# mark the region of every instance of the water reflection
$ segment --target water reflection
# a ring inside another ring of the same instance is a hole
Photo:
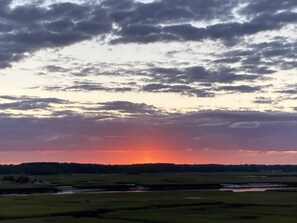
[[[222,184],[223,188],[220,189],[220,191],[230,191],[238,193],[243,192],[264,192],[270,190],[276,190],[274,189],[281,190],[288,189],[292,189],[294,188],[289,188],[288,185],[279,183],[275,184],[263,183],[251,183],[249,184]]]

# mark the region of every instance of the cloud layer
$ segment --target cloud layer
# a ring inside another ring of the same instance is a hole
[[[143,43],[169,41],[202,41],[206,39],[226,41],[235,41],[239,38],[267,31],[278,30],[287,25],[297,22],[296,4],[292,1],[276,1],[268,4],[265,0],[255,2],[244,0],[203,0],[197,1],[163,0],[150,3],[141,3],[130,0],[118,1],[109,0],[98,3],[92,3],[78,4],[66,2],[60,2],[46,6],[36,2],[29,3],[12,7],[12,0],[3,0],[0,13],[1,23],[0,29],[1,35],[0,43],[2,51],[0,59],[2,67],[6,67],[23,57],[40,49],[56,47],[61,47],[100,36],[104,38],[108,35],[113,43]],[[196,21],[206,25],[195,25]],[[242,21],[237,22],[239,15]],[[262,8],[267,3],[269,7]]]
[[[295,150],[296,140],[295,133],[297,129],[297,115],[293,114],[266,112],[267,113],[244,111],[204,111],[187,114],[164,114],[148,105],[116,101],[102,104],[97,109],[96,114],[88,117],[75,114],[71,115],[65,113],[63,117],[40,118],[28,117],[1,117],[0,146],[1,151],[55,150],[59,151],[68,150],[107,150],[111,151],[124,149],[143,150],[147,142],[163,142],[163,149],[171,148],[172,152],[190,149],[200,151],[206,149],[222,150],[289,151]],[[126,113],[126,118],[120,118],[116,112]]]
[[[0,8],[0,96],[0,152],[29,151],[93,151],[144,150],[149,145],[157,145],[162,149],[174,152],[181,151],[229,150],[236,151],[295,151],[297,142],[295,135],[297,128],[296,100],[297,86],[297,40],[295,32],[297,27],[297,2],[293,0],[161,0],[148,2],[132,0],[74,1],[24,1],[2,0]]]

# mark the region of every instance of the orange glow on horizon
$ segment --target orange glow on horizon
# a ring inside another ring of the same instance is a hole
[[[103,151],[105,159],[103,160],[104,164],[134,164],[157,163],[184,163],[184,159],[182,159],[174,152],[173,152],[169,142],[168,142],[163,138],[158,137],[156,134],[148,138],[135,137],[135,139],[130,141],[123,142],[123,145],[121,149],[110,149]],[[102,157],[97,157],[97,161],[94,156],[94,163],[102,162]],[[100,150],[93,149],[99,152]]]
[[[160,147],[159,148],[143,147],[142,149],[128,150],[130,149],[116,150],[108,150],[104,151],[96,150],[55,151],[14,151],[0,152],[0,164],[17,164],[27,162],[62,162],[87,163],[112,165],[131,164],[160,163],[189,164],[290,164],[297,165],[297,151],[285,151],[281,152],[277,151],[268,151],[264,152],[254,151],[232,150],[172,150]]]

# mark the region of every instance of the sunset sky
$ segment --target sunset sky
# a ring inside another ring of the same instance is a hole
[[[75,0],[0,0],[0,164],[45,161],[116,164],[164,162],[168,163],[271,164],[297,164],[297,0],[103,0],[85,1]]]

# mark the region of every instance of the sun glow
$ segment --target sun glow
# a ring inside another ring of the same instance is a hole
[[[195,151],[179,150],[173,151],[169,149],[159,148],[152,148],[144,150],[130,150],[126,149],[124,150],[102,151],[85,150],[75,151],[26,151],[0,152],[0,164],[18,164],[24,162],[71,162],[82,163],[107,164],[134,164],[157,163],[193,164],[207,164],[211,163],[220,164],[244,164],[248,163],[259,164],[296,164],[297,153],[294,151],[285,151],[281,152],[271,151],[262,152],[252,151],[236,151],[201,150]]]
[[[140,164],[147,163],[163,163],[172,162],[172,161],[164,151],[160,150],[140,150],[142,151],[137,151],[131,152],[128,154],[129,158],[127,156],[126,163],[127,161],[131,164],[132,163],[137,164],[142,163]]]

